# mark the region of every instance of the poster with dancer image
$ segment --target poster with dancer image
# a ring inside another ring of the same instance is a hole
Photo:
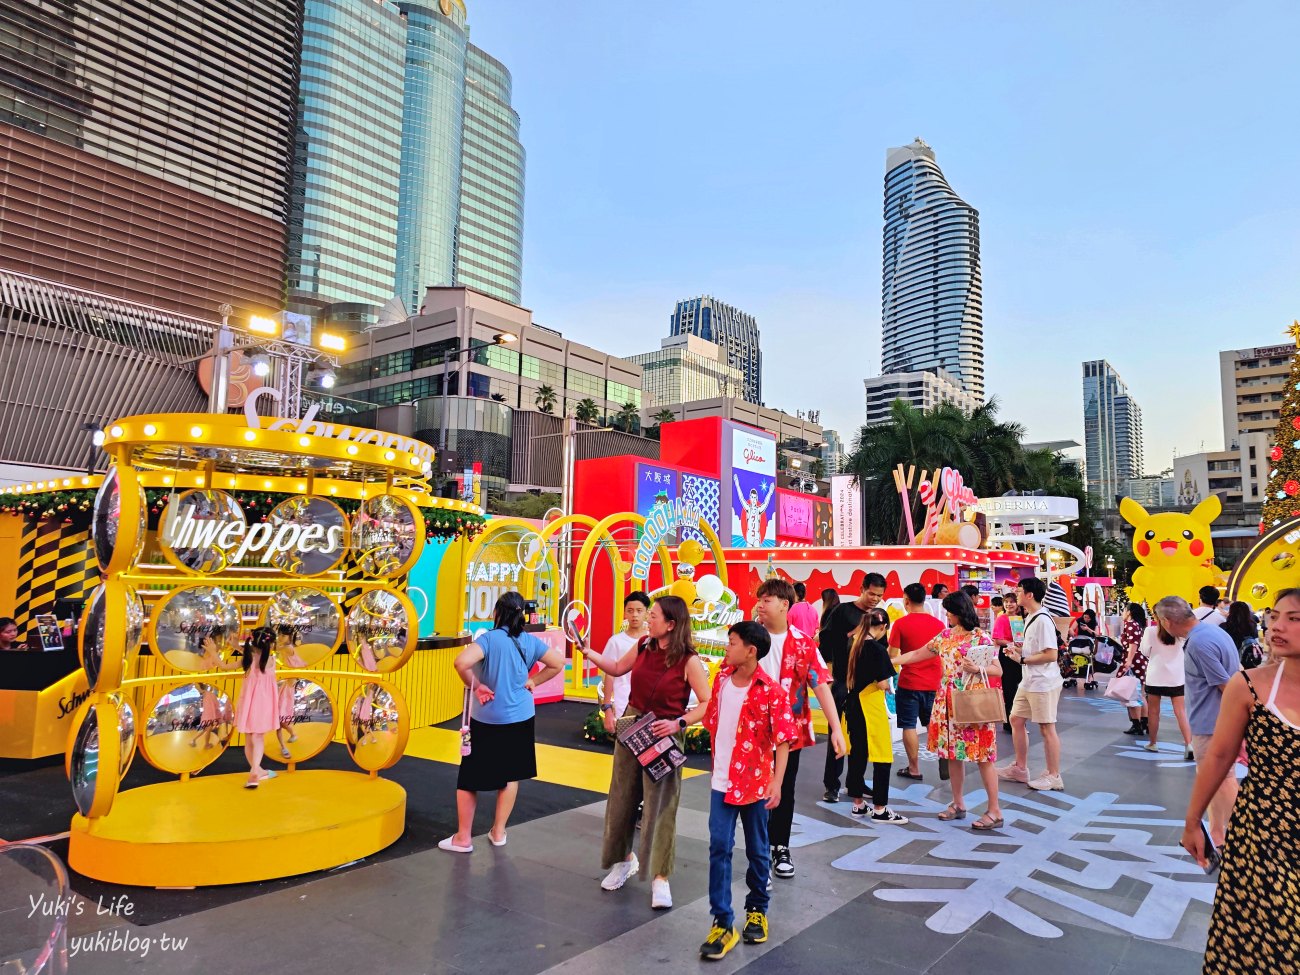
[[[777,511],[775,501],[776,475],[776,444],[773,438],[757,430],[734,426],[730,429],[732,439],[730,501],[731,529],[731,546],[735,548],[776,547],[777,525]]]

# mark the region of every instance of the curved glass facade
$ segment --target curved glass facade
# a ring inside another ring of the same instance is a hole
[[[463,129],[468,38],[464,7],[458,4],[398,4],[407,25],[396,280],[397,292],[411,313],[418,310],[427,286],[453,284],[456,280],[456,237],[460,217]]]
[[[330,316],[329,305],[381,305],[393,296],[397,245],[406,26],[395,5],[384,0],[362,4],[349,0],[306,0],[295,156],[292,181],[287,269],[291,310]]]
[[[919,139],[907,147],[890,150],[887,158],[884,194],[882,309],[883,327],[882,372],[886,374],[944,369],[956,378],[965,391],[984,401],[982,282],[979,249],[978,211],[960,199],[948,184],[936,162],[933,150]]]
[[[456,282],[518,305],[521,297],[524,174],[525,155],[519,136],[519,117],[511,106],[511,77],[505,66],[471,44],[467,50],[460,208],[456,253]]]
[[[504,493],[509,483],[511,470],[512,427],[513,409],[489,399],[451,395],[445,398],[436,396],[421,400],[416,405],[414,437],[435,445],[440,443],[444,406],[447,411],[447,450],[456,452],[468,466],[473,462],[481,462],[484,485],[494,494]]]

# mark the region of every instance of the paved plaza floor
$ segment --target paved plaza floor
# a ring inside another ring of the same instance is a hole
[[[395,770],[411,791],[408,838],[375,860],[293,881],[204,892],[118,891],[145,903],[136,919],[96,916],[93,907],[71,921],[69,971],[76,973],[382,973],[386,975],[675,973],[700,969],[756,975],[841,972],[1032,975],[1192,975],[1200,970],[1214,883],[1176,846],[1194,770],[1173,743],[1154,755],[1120,732],[1127,722],[1122,708],[1092,692],[1068,689],[1060,710],[1066,791],[1040,795],[1016,784],[1003,788],[1004,830],[974,834],[966,822],[938,822],[949,795],[932,759],[923,763],[924,783],[901,780],[890,804],[912,819],[908,826],[873,826],[850,817],[848,803],[821,804],[823,745],[803,758],[793,849],[796,878],[775,881],[768,944],[737,947],[720,963],[701,962],[696,952],[709,927],[707,841],[708,777],[700,774],[684,782],[671,911],[651,911],[648,885],[634,881],[614,894],[599,889],[603,797],[592,789],[590,768],[576,776],[583,789],[554,781],[523,784],[520,816],[504,849],[489,846],[481,813],[473,856],[456,856],[429,847],[452,822],[454,767],[436,758],[405,758]],[[0,781],[9,811],[25,777],[48,771],[14,773]],[[586,709],[566,704],[549,727],[564,727]],[[736,907],[743,905],[743,850],[736,849]],[[573,766],[604,758],[575,740]],[[982,792],[966,794],[971,810],[982,808]],[[95,896],[95,887],[74,880],[74,888]],[[1037,737],[1032,769],[1042,766]],[[0,810],[5,837],[16,838]],[[549,777],[563,780],[563,761]]]

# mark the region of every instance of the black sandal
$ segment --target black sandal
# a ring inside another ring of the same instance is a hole
[[[913,773],[905,767],[899,769],[896,774],[900,777],[913,780],[923,780],[923,775],[919,773]]]

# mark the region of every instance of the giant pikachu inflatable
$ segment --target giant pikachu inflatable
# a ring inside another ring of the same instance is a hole
[[[1153,605],[1161,598],[1171,595],[1181,596],[1194,606],[1199,603],[1198,590],[1205,585],[1218,585],[1221,575],[1215,566],[1210,526],[1223,510],[1218,495],[1210,495],[1188,514],[1173,512],[1150,514],[1138,503],[1130,498],[1123,498],[1118,509],[1123,518],[1134,527],[1133,553],[1141,565],[1133,574],[1133,585],[1127,590],[1131,600]]]

